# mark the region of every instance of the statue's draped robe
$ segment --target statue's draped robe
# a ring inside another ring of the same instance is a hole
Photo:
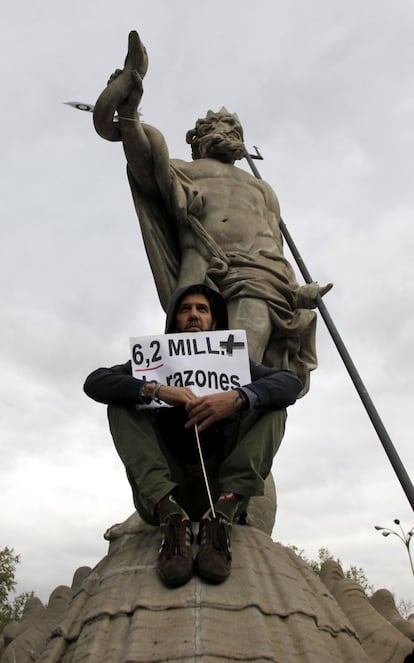
[[[263,363],[270,366],[292,370],[301,380],[304,386],[302,394],[309,389],[309,372],[317,367],[315,342],[316,314],[310,310],[317,292],[317,284],[300,287],[297,283],[291,266],[283,255],[281,248],[275,244],[253,255],[246,253],[225,253],[199,222],[199,216],[203,203],[201,194],[197,187],[168,157],[165,146],[158,131],[147,125],[142,125],[151,143],[154,157],[154,173],[161,196],[154,197],[143,193],[128,167],[128,176],[146,250],[162,307],[166,310],[168,299],[177,286],[181,262],[181,253],[179,243],[179,224],[183,224],[186,232],[192,232],[196,239],[195,244],[208,265],[204,280],[205,284],[218,290],[227,301],[247,297],[265,300],[269,309],[272,325],[272,334],[263,358]]]

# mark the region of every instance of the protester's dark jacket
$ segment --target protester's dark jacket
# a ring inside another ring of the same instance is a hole
[[[281,409],[294,403],[302,388],[301,382],[295,374],[289,371],[266,367],[251,361],[250,366],[252,382],[242,387],[243,391],[247,395],[251,407],[260,408]],[[141,403],[140,392],[144,382],[132,376],[131,361],[108,368],[99,368],[90,374],[86,380],[84,386],[85,393],[94,400],[105,404],[131,406]],[[213,308],[217,330],[228,329],[228,323],[227,308],[224,300],[218,292],[211,290],[211,295],[214,299]],[[167,311],[165,333],[171,333],[177,331],[173,325],[176,307],[189,288],[181,288],[172,295]]]

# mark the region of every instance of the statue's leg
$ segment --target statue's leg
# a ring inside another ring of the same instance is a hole
[[[285,428],[286,409],[263,412],[259,410],[249,411],[241,415],[239,428],[235,435],[232,435],[226,446],[226,456],[219,469],[219,483],[221,492],[231,492],[248,497],[264,494],[264,481],[270,472],[273,460],[282,440]]]
[[[194,248],[188,248],[183,250],[181,256],[180,269],[176,287],[177,289],[197,284],[205,283],[206,273],[208,269],[208,263],[205,258],[201,255],[199,251]]]
[[[132,489],[135,507],[142,518],[150,524],[158,524],[155,509],[160,500],[175,488],[177,484],[171,480],[171,468],[167,459],[161,448],[155,423],[151,414],[146,411],[117,406],[108,406],[108,413],[109,425],[116,449],[126,469],[128,479]]]
[[[229,325],[231,329],[246,329],[250,358],[256,362],[261,363],[271,335],[272,327],[270,316],[267,304],[265,300],[257,299],[247,297],[231,299],[227,303],[229,318]]]

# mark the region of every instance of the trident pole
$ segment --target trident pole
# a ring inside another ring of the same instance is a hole
[[[316,304],[337,349],[342,359],[361,400],[379,438],[412,508],[414,511],[414,487],[406,470],[377,411],[373,402],[341,337],[320,295],[316,299]],[[314,282],[284,222],[281,218],[280,225],[281,231],[304,279],[307,284]],[[263,159],[255,146],[256,155],[251,155],[245,149],[245,157],[252,171],[256,178],[262,179],[253,159]]]

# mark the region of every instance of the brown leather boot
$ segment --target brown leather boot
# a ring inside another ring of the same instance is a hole
[[[215,583],[221,583],[230,575],[232,558],[229,535],[231,530],[231,523],[222,517],[217,516],[214,518],[205,518],[201,520],[198,537],[199,547],[198,553],[195,560],[195,566],[196,570],[200,576],[209,581]]]
[[[193,562],[192,549],[193,535],[191,523],[189,519],[183,519],[181,514],[173,514],[161,523],[162,540],[158,556],[157,566],[160,577],[167,586],[176,587],[184,584],[190,580],[193,574]]]

